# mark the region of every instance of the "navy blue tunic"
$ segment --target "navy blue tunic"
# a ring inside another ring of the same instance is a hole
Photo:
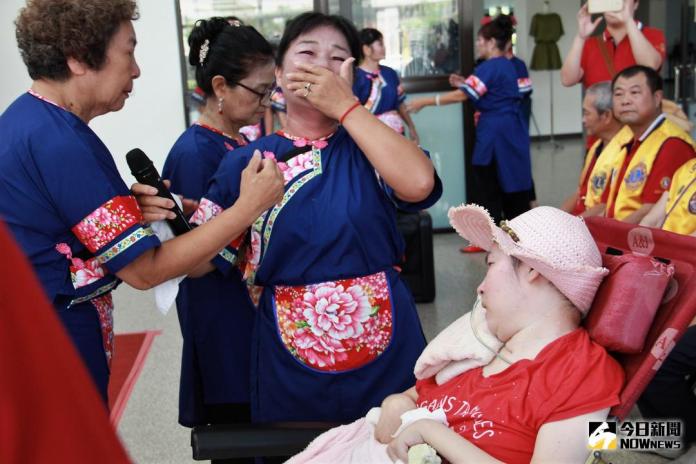
[[[529,129],[529,124],[531,116],[531,95],[533,91],[532,82],[525,62],[519,58],[513,55],[513,56],[509,58],[516,70],[517,74],[518,87],[521,97],[520,109],[522,114],[523,120]]]
[[[350,421],[361,416],[391,393],[405,390],[414,384],[413,366],[425,343],[413,298],[393,267],[403,254],[404,245],[396,224],[395,209],[418,210],[431,206],[441,197],[442,185],[437,175],[434,189],[427,199],[417,204],[403,202],[377,177],[373,167],[344,129],[340,128],[330,139],[314,144],[312,150],[279,165],[285,176],[286,192],[282,203],[265,213],[251,228],[250,250],[245,267],[255,279],[255,284],[263,287],[254,332],[252,358],[252,416],[257,421],[297,420],[321,420]],[[292,149],[310,142],[274,134],[237,150],[235,155],[224,159],[206,194],[201,216],[210,217],[238,199],[240,175],[255,149],[278,159]],[[215,261],[223,272],[229,267],[224,259],[216,257]]]
[[[176,302],[183,341],[179,404],[179,422],[188,427],[215,421],[205,413],[209,408],[224,404],[249,402],[251,336],[254,318],[254,310],[245,284],[237,269],[233,267],[227,275],[214,271],[200,278],[188,278],[181,282]],[[240,146],[238,141],[198,125],[192,125],[178,139],[168,154],[163,170],[163,177],[171,181],[171,190],[188,198],[200,200],[223,158],[237,156],[237,151],[231,151]]]
[[[459,89],[465,91],[481,114],[476,129],[476,141],[472,161],[475,166],[487,166],[495,162],[499,181],[504,192],[510,193],[529,190],[532,186],[531,175],[530,144],[527,124],[523,121],[520,110],[520,94],[515,66],[508,58],[502,56],[483,61]]]
[[[353,92],[364,106],[386,124],[400,133],[404,134],[404,123],[398,111],[399,107],[405,100],[406,96],[401,85],[400,79],[396,71],[389,67],[380,65],[378,73],[372,73],[361,68],[357,68],[353,85]]]
[[[106,401],[113,336],[111,291],[120,282],[115,274],[146,251],[161,244],[150,228],[141,226],[142,215],[134,198],[120,176],[111,154],[94,132],[76,115],[36,95],[24,94],[14,101],[0,117],[0,214],[7,223],[20,246],[31,262],[48,297],[53,303],[90,372],[102,396]]]

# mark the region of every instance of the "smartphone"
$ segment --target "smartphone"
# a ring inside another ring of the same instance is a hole
[[[623,0],[588,0],[588,12],[591,14],[595,14],[607,12],[611,12],[620,11],[623,7]]]

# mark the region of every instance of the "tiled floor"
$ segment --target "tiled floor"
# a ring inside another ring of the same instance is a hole
[[[181,338],[175,311],[163,316],[154,308],[152,292],[136,292],[123,284],[116,293],[116,332],[140,331],[147,329],[162,329],[162,334],[157,338],[119,426],[119,433],[134,461],[143,464],[191,463],[190,430],[177,425],[178,380],[181,345]],[[482,254],[463,255],[457,251],[463,242],[456,234],[443,234],[434,236],[437,296],[433,303],[420,305],[419,310],[425,333],[429,339],[470,308],[473,302],[475,290],[485,271]],[[533,164],[539,204],[557,206],[575,187],[583,156],[582,140],[578,139],[562,140],[563,149],[556,149],[549,142],[533,145]],[[615,464],[627,463],[658,464],[666,461],[654,455],[612,455],[610,461]]]

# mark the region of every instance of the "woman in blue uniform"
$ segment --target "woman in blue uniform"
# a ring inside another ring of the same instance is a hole
[[[425,106],[450,104],[470,99],[480,113],[476,129],[476,139],[472,161],[474,185],[472,191],[475,195],[473,201],[485,207],[497,223],[502,219],[510,219],[530,209],[529,192],[532,186],[529,133],[520,111],[520,95],[515,67],[511,61],[505,57],[505,49],[512,36],[512,22],[508,16],[502,15],[480,28],[476,43],[478,55],[485,59],[467,79],[452,75],[449,82],[460,90],[417,99],[408,103],[409,111],[417,111]]]
[[[513,54],[512,49],[512,44],[510,41],[506,48],[506,56],[514,66],[516,71],[517,77],[518,88],[521,98],[520,107],[523,119],[529,129],[529,122],[530,124],[532,106],[531,97],[533,91],[532,82],[525,62]]]
[[[236,148],[248,144],[239,133],[241,127],[259,122],[270,102],[270,94],[274,87],[274,62],[272,47],[253,27],[221,18],[197,21],[189,37],[189,63],[195,68],[197,84],[206,97],[199,119],[180,136],[168,154],[162,175],[171,181],[171,190],[187,198],[200,200],[222,159],[237,156]],[[227,276],[214,271],[201,278],[187,278],[181,283],[176,302],[183,339],[183,347],[179,405],[179,422],[185,426],[213,423],[249,422],[249,362],[254,310],[241,276],[235,267]]]
[[[248,280],[261,288],[252,348],[252,416],[255,421],[302,420],[349,421],[365,414],[370,407],[378,405],[383,397],[413,382],[412,366],[424,346],[424,338],[413,299],[394,267],[403,253],[403,243],[396,226],[395,209],[418,210],[431,206],[441,196],[442,185],[424,151],[380,122],[354,98],[349,82],[355,57],[361,54],[356,29],[344,18],[316,13],[304,13],[290,22],[278,47],[276,78],[287,101],[287,129],[236,150],[235,156],[224,157],[197,214],[207,219],[236,201],[240,174],[255,149],[277,160],[286,182],[284,200],[261,216],[247,233],[241,265]]]
[[[353,91],[363,105],[383,122],[400,134],[405,134],[405,128],[408,127],[408,136],[418,144],[419,139],[415,126],[408,112],[404,103],[406,97],[398,75],[394,69],[379,64],[385,57],[385,50],[382,32],[372,28],[363,28],[359,34],[363,57],[355,73],[353,87]]]
[[[33,82],[29,91],[16,99],[0,117],[0,212],[32,265],[105,401],[113,346],[113,335],[111,290],[122,280],[139,289],[149,288],[168,279],[191,272],[197,274],[212,268],[209,261],[268,207],[276,202],[283,189],[277,166],[255,157],[251,168],[245,174],[241,190],[244,201],[221,213],[218,220],[161,245],[150,228],[142,225],[143,215],[130,191],[121,178],[110,152],[87,124],[95,117],[122,108],[140,71],[134,57],[136,38],[131,20],[138,18],[135,2],[131,0],[34,0],[21,10],[16,22],[19,48]]]

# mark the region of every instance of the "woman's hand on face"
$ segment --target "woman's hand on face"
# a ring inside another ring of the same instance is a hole
[[[269,159],[262,159],[260,151],[255,149],[254,154],[246,168],[242,171],[240,189],[240,196],[238,201],[245,202],[255,211],[260,215],[265,211],[282,200],[284,193],[284,178],[275,160]]]
[[[298,72],[287,73],[287,88],[299,97],[304,98],[320,111],[333,119],[338,120],[350,106],[354,104],[356,100],[352,90],[352,80],[353,72],[352,65],[355,59],[351,57],[347,59],[342,63],[338,74],[324,67],[305,63],[297,63]]]
[[[424,438],[421,432],[421,427],[427,426],[427,420],[422,419],[415,422],[399,433],[399,435],[390,442],[387,448],[388,455],[394,462],[399,461],[406,463],[408,462],[408,451],[411,447],[425,442]]]

